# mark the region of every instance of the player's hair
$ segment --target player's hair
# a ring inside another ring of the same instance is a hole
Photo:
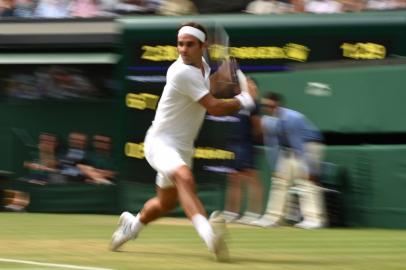
[[[275,92],[267,92],[264,96],[265,99],[269,99],[277,102],[280,104],[284,104],[285,99],[284,99],[283,95]]]
[[[207,38],[208,36],[207,31],[202,25],[195,22],[187,22],[185,23],[184,23],[178,27],[177,31],[179,31],[182,27],[186,26],[190,26],[200,30],[205,34],[205,38],[207,42]],[[200,40],[198,41],[202,43]]]

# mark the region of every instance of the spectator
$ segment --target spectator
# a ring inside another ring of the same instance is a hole
[[[160,0],[123,0],[116,4],[115,8],[115,12],[119,13],[120,14],[130,14],[135,13],[133,14],[141,13],[145,14],[146,13],[151,13],[155,12],[156,8],[156,2],[160,3],[162,1]]]
[[[342,8],[344,12],[358,12],[362,11],[365,7],[365,1],[353,0],[341,0]]]
[[[30,171],[26,177],[25,177],[29,182],[39,184],[45,184],[49,181],[51,173],[55,173],[59,171],[58,166],[57,155],[56,150],[58,145],[57,138],[54,134],[48,133],[41,133],[39,137],[38,150],[37,156],[32,161],[24,163],[24,167],[29,169]]]
[[[238,13],[243,11],[246,7],[249,1],[250,0],[235,0],[231,1],[217,0],[191,0],[196,7],[197,8],[197,12],[201,14],[220,13]]]
[[[185,15],[196,14],[198,13],[195,5],[194,5],[192,1],[188,0],[169,0],[165,1],[158,7],[157,12],[158,14],[170,16],[181,15]]]
[[[65,156],[60,160],[61,166],[61,175],[64,176],[66,181],[77,182],[81,182],[85,181],[86,177],[84,173],[80,169],[77,164],[88,164],[87,149],[87,135],[82,133],[77,132],[73,132],[69,134],[68,141],[69,147],[67,151]]]
[[[35,10],[35,15],[36,17],[45,18],[66,18],[70,17],[69,12],[68,5],[68,1],[66,0],[39,0],[38,4]]]
[[[400,8],[405,8],[406,6],[405,1],[401,0],[367,0],[366,3],[366,9],[373,10],[388,10]]]
[[[72,17],[87,18],[95,17],[99,16],[100,12],[100,8],[99,5],[98,0],[71,0],[69,7],[70,14]]]
[[[14,12],[15,6],[14,0],[0,0],[0,17],[10,17],[14,16]]]
[[[310,0],[306,2],[305,1],[304,10],[305,12],[316,13],[340,13],[343,11],[343,7],[341,3],[339,1],[331,0]]]
[[[296,12],[299,8],[295,6],[297,1],[293,1],[285,0],[287,1],[279,0],[281,1],[271,0],[256,0],[251,2],[247,5],[246,10],[247,13],[260,14],[281,13],[285,13]]]
[[[27,193],[22,191],[6,189],[5,191],[4,189],[4,197],[2,202],[4,202],[4,209],[8,211],[12,211],[19,212],[24,211],[26,208],[30,203],[30,195]]]
[[[91,165],[82,164],[78,164],[79,169],[83,172],[86,177],[86,181],[91,183],[100,184],[112,184],[112,182],[115,178],[116,174],[116,169],[111,154],[111,138],[107,136],[99,135],[93,135],[93,146],[94,152],[90,154],[89,163]]]
[[[34,12],[35,4],[32,0],[15,0],[15,5],[14,16],[19,17],[26,18],[30,18],[34,16]]]

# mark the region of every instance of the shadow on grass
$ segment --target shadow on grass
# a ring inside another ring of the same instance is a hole
[[[336,264],[336,262],[332,261],[311,260],[295,259],[287,259],[273,258],[270,255],[269,258],[265,258],[242,256],[238,255],[232,256],[231,254],[231,260],[228,262],[218,262],[224,264],[232,264],[237,265],[257,263],[260,264],[285,265],[300,265],[323,266],[327,266]],[[130,251],[116,251],[125,254],[135,254],[144,257],[149,257],[154,258],[169,259],[174,258],[187,260],[192,258],[197,259],[208,260],[212,260],[211,252],[207,252],[207,254],[200,253],[182,252],[177,252],[172,250],[171,252],[142,251]]]

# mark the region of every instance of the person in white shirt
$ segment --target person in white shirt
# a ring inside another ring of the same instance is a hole
[[[255,106],[253,97],[254,93],[242,72],[238,69],[237,73],[241,87],[241,93],[230,100],[217,99],[210,92],[210,68],[203,58],[203,54],[207,47],[207,32],[201,25],[191,22],[182,25],[178,30],[177,43],[179,58],[168,68],[166,84],[159,102],[154,120],[146,135],[145,142],[145,156],[150,165],[157,171],[156,183],[157,187],[157,195],[145,203],[143,209],[135,216],[128,212],[124,212],[120,217],[119,227],[113,235],[110,248],[115,251],[126,242],[137,237],[139,233],[144,226],[174,209],[179,202],[187,216],[192,222],[200,236],[219,261],[229,260],[227,247],[222,234],[207,220],[207,215],[201,202],[196,193],[194,177],[192,171],[192,163],[194,143],[204,119],[206,111],[210,114],[219,116],[232,114],[242,108],[251,109]]]

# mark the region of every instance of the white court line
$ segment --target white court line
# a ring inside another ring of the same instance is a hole
[[[82,266],[72,265],[64,264],[44,263],[40,262],[23,260],[10,259],[4,258],[0,258],[0,262],[6,262],[24,264],[34,265],[43,266],[55,267],[64,268],[76,269],[85,270],[113,270],[115,269],[107,268],[92,267]]]

